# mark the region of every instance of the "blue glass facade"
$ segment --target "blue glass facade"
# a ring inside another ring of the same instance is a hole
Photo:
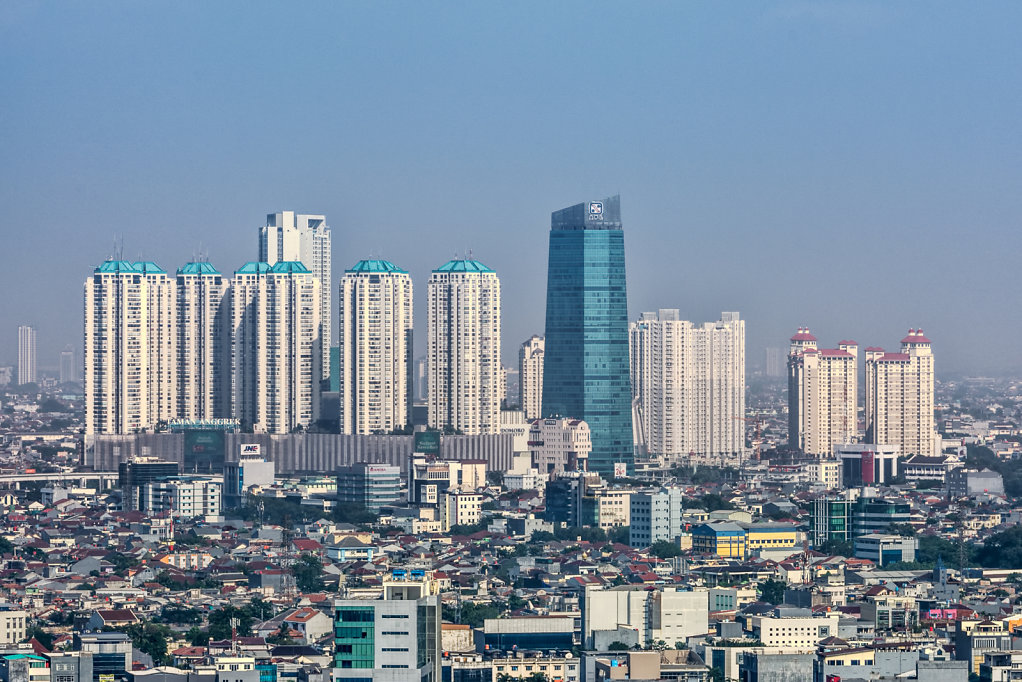
[[[584,419],[590,428],[593,445],[588,467],[605,475],[612,475],[615,462],[633,463],[631,398],[627,302],[623,232],[620,217],[620,197],[614,196],[601,201],[586,202],[552,213],[549,252],[542,412],[545,417],[559,416]]]

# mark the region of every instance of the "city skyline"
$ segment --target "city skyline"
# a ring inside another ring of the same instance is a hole
[[[207,8],[202,22],[160,8],[136,8],[116,20],[101,7],[66,11],[45,4],[8,8],[0,22],[0,54],[11,66],[0,77],[11,102],[0,141],[10,162],[0,173],[3,228],[9,247],[4,289],[23,292],[0,301],[0,316],[39,329],[41,367],[55,367],[66,343],[81,348],[78,279],[110,255],[119,236],[126,258],[178,265],[202,253],[225,272],[251,259],[252,236],[267,212],[285,209],[325,215],[333,230],[333,272],[372,255],[401,263],[422,288],[434,263],[469,250],[500,273],[506,289],[504,365],[513,366],[517,344],[542,330],[547,215],[578,196],[627,196],[629,313],[676,307],[686,319],[709,319],[721,310],[740,310],[747,323],[751,367],[761,364],[764,347],[783,347],[791,329],[808,324],[826,339],[854,326],[858,336],[895,347],[891,330],[919,326],[941,341],[939,375],[1019,370],[1012,342],[1022,331],[1022,320],[1002,313],[1011,254],[1022,249],[1021,207],[1011,188],[1022,178],[1018,135],[1019,47],[1012,33],[1022,8],[1003,2],[980,14],[954,6],[868,5],[843,9],[782,3],[757,8],[687,5],[642,14],[566,3],[544,8],[544,23],[525,5],[432,14],[419,7],[394,14],[381,7],[250,8],[240,29],[226,8]],[[637,49],[577,55],[553,34],[613,42],[621,32],[646,36]],[[258,49],[269,27],[301,25],[310,39],[286,53]],[[316,105],[296,107],[265,92],[312,93]],[[381,27],[400,37],[401,50],[374,50]],[[15,363],[14,330],[0,337],[0,359]],[[854,277],[856,294],[835,301],[827,289]],[[67,48],[55,52],[31,38],[43,32]],[[984,353],[974,353],[982,328]]]

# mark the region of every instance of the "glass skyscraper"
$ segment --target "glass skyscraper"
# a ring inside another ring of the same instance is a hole
[[[542,412],[545,418],[557,416],[582,419],[589,424],[592,442],[589,468],[606,475],[614,474],[614,463],[626,463],[630,468],[633,461],[632,419],[624,239],[620,215],[620,196],[614,196],[601,201],[584,202],[552,214],[549,251]]]

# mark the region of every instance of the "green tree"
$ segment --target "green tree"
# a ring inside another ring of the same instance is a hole
[[[734,510],[735,506],[730,502],[726,500],[718,494],[710,493],[694,500],[694,505],[703,509],[709,512],[720,510]]]
[[[252,636],[251,628],[254,619],[243,610],[233,606],[226,606],[220,609],[211,612],[208,616],[208,637],[217,640],[230,639],[232,631],[231,620],[238,619],[237,633],[240,636]]]
[[[662,559],[667,559],[680,556],[682,555],[682,551],[679,545],[665,540],[659,540],[650,546],[650,553]]]
[[[165,623],[196,625],[201,624],[203,619],[200,611],[196,609],[174,605],[165,605],[160,613],[160,620]]]
[[[37,623],[28,628],[26,632],[26,641],[30,640],[34,638],[45,647],[52,650],[53,644],[53,636],[44,630]]]
[[[171,630],[166,626],[150,622],[144,622],[128,626],[125,631],[131,639],[134,647],[149,655],[157,665],[166,665],[172,660],[168,653],[167,640],[172,634]]]
[[[298,588],[302,593],[319,592],[324,591],[323,570],[322,562],[316,556],[306,553],[301,555],[292,568],[292,573]]]
[[[783,603],[785,590],[787,586],[786,582],[772,578],[763,581],[759,584],[761,600],[775,605]]]
[[[609,651],[625,651],[629,650],[629,646],[622,642],[618,641],[614,641],[607,647]]]

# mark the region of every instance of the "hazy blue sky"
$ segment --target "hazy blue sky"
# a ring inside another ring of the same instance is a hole
[[[14,362],[18,323],[39,327],[39,366],[55,366],[63,344],[81,345],[82,283],[122,235],[126,257],[146,256],[172,271],[201,251],[225,274],[257,256],[257,230],[268,212],[288,209],[326,214],[333,229],[335,276],[366,255],[385,257],[413,272],[420,340],[425,333],[424,293],[429,270],[468,249],[502,276],[505,359],[512,363],[520,341],[543,330],[549,217],[553,209],[621,192],[632,313],[672,306],[694,321],[713,320],[721,310],[738,310],[746,320],[749,368],[763,363],[763,347],[784,346],[797,325],[808,324],[826,345],[850,337],[865,345],[895,346],[909,326],[922,326],[934,343],[938,372],[1022,368],[1017,349],[1022,330],[1017,274],[1022,250],[1022,3],[861,2],[611,3],[573,2],[34,3],[0,2],[0,230],[2,241],[0,360]]]

